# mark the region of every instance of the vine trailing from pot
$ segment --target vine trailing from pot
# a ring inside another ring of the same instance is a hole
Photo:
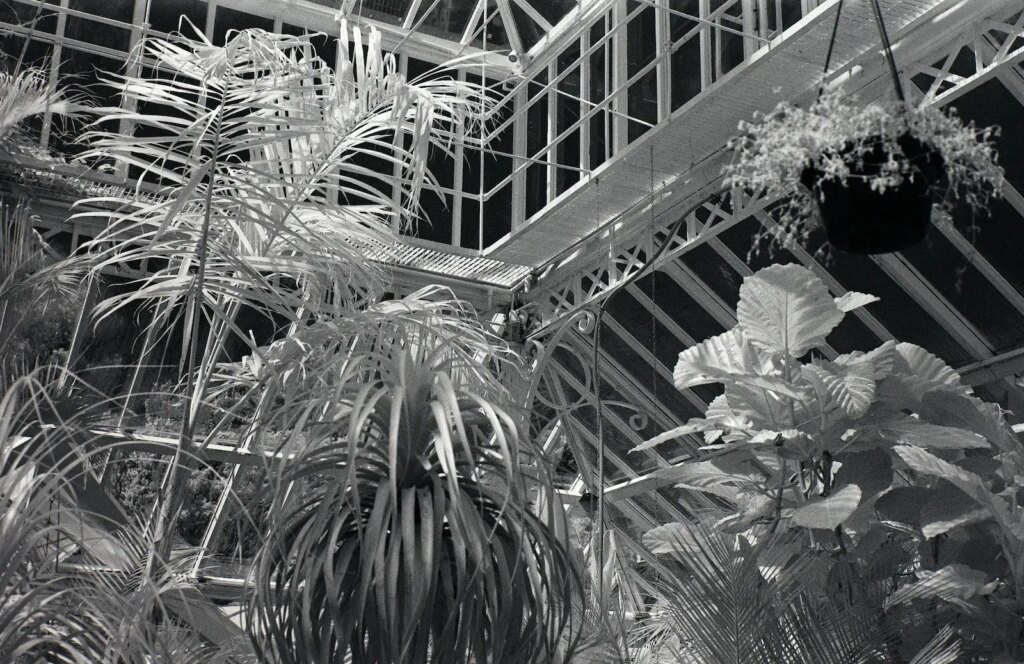
[[[987,213],[990,197],[1001,196],[1004,177],[993,143],[998,127],[979,129],[972,122],[964,123],[952,109],[947,113],[928,104],[913,106],[905,97],[878,1],[873,0],[875,16],[897,101],[862,105],[844,100],[840,88],[824,95],[821,89],[815,102],[806,110],[783,101],[767,114],[756,113],[753,122],[741,121],[738,135],[727,143],[735,158],[724,169],[727,186],[760,192],[770,201],[782,201],[773,211],[775,221],[756,237],[754,252],[766,239],[770,252],[808,242],[810,232],[820,223],[831,247],[852,253],[875,254],[901,251],[924,239],[931,223],[943,223],[959,200],[972,210],[972,223],[979,213]],[[843,7],[839,1],[824,71],[827,75]]]
[[[861,107],[843,101],[840,90],[821,95],[807,110],[782,102],[771,112],[739,125],[741,134],[728,143],[735,157],[725,170],[729,186],[761,192],[768,198],[783,200],[773,213],[776,224],[764,231],[772,249],[805,243],[818,220],[824,227],[831,246],[856,253],[884,253],[903,249],[923,239],[930,223],[940,221],[961,200],[976,214],[986,213],[991,197],[1001,195],[1004,178],[992,140],[999,131],[994,127],[980,129],[950,113],[928,106],[913,108],[902,102],[874,103]]]

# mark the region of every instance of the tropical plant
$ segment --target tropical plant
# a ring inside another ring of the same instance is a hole
[[[948,365],[918,346],[890,341],[871,351],[824,357],[826,338],[848,312],[878,299],[855,292],[834,299],[820,280],[801,265],[772,265],[747,278],[741,287],[735,328],[681,352],[673,375],[678,389],[713,383],[724,384],[724,392],[711,403],[705,415],[640,445],[643,449],[682,435],[703,435],[705,458],[683,465],[678,476],[683,487],[721,497],[734,507],[715,524],[720,531],[734,533],[787,530],[802,532],[806,545],[838,555],[840,560],[867,561],[894,538],[912,545],[901,569],[893,577],[890,605],[926,596],[968,599],[1003,592],[1005,601],[979,600],[1003,626],[1020,604],[1020,516],[1015,501],[1021,448],[998,405],[983,403]],[[974,572],[956,565],[972,563],[969,555],[1000,550],[1003,556]],[[1004,628],[999,647],[1013,654],[1020,648],[1019,632]],[[960,542],[971,533],[985,541],[962,550],[958,544],[944,553],[948,537]],[[905,585],[915,572],[926,581]]]
[[[430,144],[446,145],[440,131],[471,120],[484,102],[476,87],[446,79],[412,85],[396,72],[393,56],[382,54],[379,34],[371,33],[365,54],[362,33],[354,29],[354,65],[348,56],[348,29],[343,26],[341,69],[336,73],[313,53],[310,38],[274,35],[256,29],[233,33],[224,48],[182,36],[148,40],[139,47],[156,65],[149,75],[109,80],[130,103],[119,109],[105,109],[88,137],[94,147],[83,157],[113,160],[138,172],[139,186],[121,196],[95,201],[117,208],[105,229],[87,248],[97,256],[97,271],[127,262],[148,265],[152,271],[129,291],[99,303],[99,316],[142,304],[150,313],[143,353],[176,326],[182,331],[180,358],[186,385],[179,439],[182,452],[207,440],[196,429],[205,414],[209,384],[231,341],[255,351],[262,342],[237,325],[240,310],[249,309],[278,326],[343,315],[379,298],[385,292],[382,274],[365,255],[386,256],[392,241],[391,224],[414,215],[418,189],[425,176],[425,153]],[[184,498],[186,475],[174,462],[156,523],[158,549],[166,558],[169,535]],[[394,168],[395,191],[381,191],[360,159],[370,155],[383,159]],[[140,136],[126,137],[118,129],[122,120],[134,124]]]
[[[57,115],[62,115],[70,118],[77,117],[84,109],[80,100],[67,97],[49,78],[44,70],[33,68],[27,68],[17,73],[0,72],[0,147],[9,152],[27,148],[35,152],[39,152],[31,147],[32,142],[24,140],[22,132],[25,121],[48,112]]]
[[[784,101],[767,114],[756,114],[753,122],[741,121],[738,135],[728,142],[734,158],[723,171],[731,187],[760,192],[771,199],[783,201],[773,212],[777,224],[764,231],[773,248],[805,243],[819,216],[816,200],[824,198],[823,185],[863,180],[870,190],[879,193],[898,188],[906,181],[919,181],[932,172],[924,163],[936,161],[941,175],[926,183],[932,188],[933,218],[940,221],[957,200],[963,200],[974,213],[986,213],[990,197],[1000,195],[1004,179],[992,140],[997,133],[997,128],[977,129],[972,122],[965,124],[952,111],[946,112],[928,105],[913,107],[903,102],[874,103],[863,106],[843,101],[841,89],[823,94],[805,110]],[[864,172],[865,161],[878,166]],[[814,179],[806,179],[809,170],[814,172]]]
[[[348,655],[358,662],[518,662],[553,661],[571,655],[573,644],[557,652],[570,623],[572,599],[580,594],[569,552],[547,524],[559,514],[535,515],[530,504],[549,482],[545,466],[536,464],[540,452],[525,436],[520,414],[501,408],[512,401],[487,365],[510,362],[500,342],[455,301],[446,306],[425,299],[419,309],[406,302],[385,303],[353,317],[300,331],[266,349],[259,364],[243,364],[251,380],[271,381],[284,401],[274,412],[295,422],[306,435],[285,440],[278,451],[295,459],[282,467],[267,529],[269,538],[258,557],[253,576],[256,586],[249,611],[263,650],[283,662],[341,661]]]
[[[113,450],[108,446],[91,444],[82,434],[93,422],[95,408],[67,389],[74,381],[51,370],[40,370],[17,379],[0,399],[0,495],[6,505],[0,521],[0,657],[6,662],[137,662],[243,662],[250,652],[245,634],[196,591],[185,575],[191,553],[177,553],[154,573],[149,572],[150,542],[145,529],[126,519],[119,506],[105,495],[92,473],[97,461]]]
[[[80,258],[68,259],[54,258],[52,249],[33,227],[34,217],[26,201],[8,202],[0,200],[0,387],[5,390],[12,376],[28,373],[54,349],[62,333],[59,328],[62,320],[68,321],[70,309],[80,298],[80,284],[88,269],[88,263]]]
[[[872,662],[951,664],[962,656],[956,633],[952,628],[935,631],[926,614],[908,610],[883,610],[883,600],[904,556],[876,552],[874,559],[837,565],[830,556],[805,548],[793,532],[770,535],[727,534],[699,519],[691,524],[673,523],[653,529],[642,537],[651,554],[660,558],[660,575],[654,604],[647,618],[633,630],[637,664],[766,662],[806,664],[821,662],[865,663]],[[890,545],[889,551],[899,550],[898,545]]]
[[[579,585],[569,557],[549,525],[562,515],[551,508],[537,515],[531,505],[550,491],[548,469],[527,437],[508,382],[520,372],[516,355],[482,325],[472,310],[437,287],[387,301],[385,274],[371,259],[389,257],[395,229],[416,219],[419,187],[433,181],[425,166],[428,146],[447,150],[456,129],[482,117],[489,104],[481,88],[442,77],[411,83],[398,74],[393,56],[382,53],[379,34],[371,31],[365,51],[363,33],[343,26],[339,72],[314,56],[309,39],[250,30],[232,34],[224,47],[179,36],[148,40],[139,48],[155,67],[142,76],[111,79],[127,102],[123,109],[104,109],[88,137],[93,147],[83,158],[111,159],[140,178],[136,189],[93,200],[103,211],[83,210],[81,216],[102,216],[107,228],[88,246],[98,271],[127,263],[148,266],[149,274],[97,306],[99,317],[141,309],[148,316],[144,352],[179,330],[182,410],[176,451],[146,535],[151,546],[143,578],[168,579],[171,537],[187,495],[193,452],[232,435],[241,449],[276,452],[267,537],[251,575],[250,634],[265,661],[336,661],[348,655],[365,662],[558,660],[573,654],[572,604]],[[242,314],[254,312],[271,322],[273,338],[258,338],[244,327]],[[388,163],[388,188],[366,164],[369,157]],[[138,127],[134,138],[119,132],[124,121]],[[245,347],[245,358],[227,352],[232,343]]]

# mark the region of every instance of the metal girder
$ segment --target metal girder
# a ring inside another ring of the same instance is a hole
[[[644,268],[647,257],[658,247],[678,218],[671,215],[671,210],[659,212],[653,223],[647,222],[653,204],[665,207],[661,192],[654,192],[643,205],[634,206],[615,223],[568,258],[549,267],[530,294],[530,300],[536,303],[546,331],[559,320],[600,301],[630,276]],[[904,64],[905,70],[935,77],[934,90],[924,90],[922,104],[945,105],[993,77],[1009,71],[1024,58],[1024,29],[1018,16],[1011,24],[1006,16],[1008,2],[990,1],[970,5],[982,12],[995,12],[995,18],[973,14],[962,6],[955,7],[947,13],[962,12],[959,17],[954,16],[956,31],[945,35],[943,43],[916,47],[915,60]],[[658,268],[752,214],[762,213],[774,201],[752,196],[733,214],[721,215],[713,212],[715,206],[710,200],[701,208],[713,213],[705,224],[696,219],[696,212],[689,215],[685,229],[652,269]],[[882,63],[873,52],[849,62],[851,68],[860,70],[855,78],[884,83]],[[949,73],[953,62],[965,47],[973,47],[975,72],[968,77]],[[982,352],[971,333],[962,340],[975,347],[973,351]],[[830,75],[831,80],[842,79],[847,70],[840,69]],[[873,76],[862,72],[872,62]],[[682,201],[669,199],[668,204],[678,206]],[[879,332],[878,326],[869,326]]]
[[[1024,348],[1019,348],[981,360],[959,368],[958,371],[966,384],[977,386],[999,381],[1007,377],[1024,372]]]
[[[536,303],[543,327],[534,334],[541,337],[560,321],[597,304],[642,270],[659,268],[774,202],[764,197],[752,197],[733,192],[709,199],[687,215],[675,235],[670,235],[679,223],[679,217],[671,214],[677,201],[637,235],[626,236],[625,241],[616,241],[616,226],[602,233],[600,238],[608,252],[586,268],[576,264],[576,257],[571,257],[550,269],[562,277],[550,279],[541,278],[542,289],[531,292],[530,299]],[[655,253],[665,246],[653,264],[648,265]],[[650,209],[637,212],[639,218],[650,213]]]
[[[929,104],[945,105],[976,88],[1024,60],[1024,12],[1016,16],[1001,20],[986,18],[970,24],[957,40],[951,44],[940,58],[932,60],[932,64],[917,63],[909,66],[908,73],[911,77],[922,75],[932,80],[924,91],[923,102]],[[952,72],[954,65],[961,66],[966,62],[971,68],[970,74]],[[965,54],[971,57],[960,58]]]
[[[1011,21],[986,18],[975,21],[937,56],[935,47],[921,52],[918,62],[933,63],[912,65],[912,72],[932,76],[932,84],[922,91],[922,104],[945,105],[997,76],[1002,81],[1009,75],[1019,76],[1018,66],[1024,58],[1024,15],[1017,15]],[[573,256],[574,264],[567,270],[556,269],[532,296],[550,298],[539,305],[540,310],[557,317],[570,315],[609,296],[631,275],[645,268],[640,257],[649,255],[668,232],[663,221],[618,242],[611,232],[603,236],[606,249],[581,270],[582,256]],[[1024,370],[1024,348],[994,356],[992,343],[977,329],[902,256],[876,257],[877,264],[977,359],[960,369],[967,384],[978,385],[996,382]],[[711,302],[714,292],[693,282],[698,277],[674,259],[691,247],[706,242],[731,264],[739,262],[741,275],[751,272],[716,236],[726,219],[720,218],[706,228],[688,226],[686,240],[679,242],[651,268],[661,268],[725,327],[729,327],[732,308]],[[942,226],[939,230],[1016,310],[1024,312],[1024,298],[955,228]],[[673,483],[678,480],[679,466],[675,465],[629,479],[605,490],[610,502],[621,501]],[[799,248],[795,254],[798,260],[824,278],[835,295],[841,295],[845,289],[805,251]],[[861,310],[854,314],[881,340],[893,339],[893,333],[867,311]],[[951,74],[952,64],[966,47],[976,54],[971,75]],[[760,205],[749,206],[742,217],[728,219],[734,224],[753,213],[764,223],[771,223],[765,209],[774,201],[765,201]],[[1010,186],[1005,198],[1024,215],[1024,198]],[[651,303],[637,288],[629,288],[632,296],[649,307]],[[637,220],[649,213],[649,207],[632,215]],[[1024,100],[1024,86],[1014,90]],[[640,353],[650,362],[649,351]],[[688,334],[675,333],[681,341]],[[550,318],[544,320],[550,325],[555,321]]]

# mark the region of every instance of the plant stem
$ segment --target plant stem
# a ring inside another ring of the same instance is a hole
[[[191,453],[201,401],[194,392],[198,345],[199,322],[201,317],[205,285],[209,237],[213,213],[212,206],[216,161],[219,151],[223,121],[223,100],[217,112],[213,149],[209,158],[203,224],[197,251],[199,263],[197,273],[189,300],[191,329],[188,356],[186,397],[183,407],[183,419],[178,444],[159,495],[158,512],[154,530],[154,539],[149,562],[150,571],[154,571],[154,566],[169,559],[174,528],[185,498],[188,473],[194,465],[191,454],[182,454],[186,449]]]
[[[780,465],[779,474],[779,481],[775,503],[775,514],[770,532],[775,533],[781,520],[781,515],[786,479],[787,462],[780,454],[776,454]],[[781,445],[781,441],[776,445]]]

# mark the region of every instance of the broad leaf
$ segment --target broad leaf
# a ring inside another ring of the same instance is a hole
[[[875,509],[880,520],[884,523],[901,526],[900,530],[911,531],[916,535],[920,535],[921,527],[921,514],[924,508],[935,496],[934,490],[924,487],[910,486],[894,488],[882,495],[875,503]]]
[[[936,356],[917,345],[903,342],[896,345],[897,357],[895,371],[901,373],[913,376],[923,381],[940,386],[957,387],[961,385],[961,380],[959,374]]]
[[[856,292],[850,291],[834,300],[837,307],[841,312],[845,313],[881,300],[877,296]]]
[[[965,525],[991,518],[991,514],[982,508],[959,489],[947,482],[940,482],[935,488],[915,487],[899,487],[884,494],[876,503],[875,508],[879,518],[885,521],[905,526],[920,538],[927,539]]]
[[[923,507],[920,514],[920,526],[923,536],[928,539],[947,532],[956,528],[985,520],[992,517],[986,509],[980,507],[965,494],[947,483],[942,483],[934,492],[931,499]]]
[[[979,476],[937,457],[922,448],[900,444],[893,449],[911,469],[919,473],[946,480],[954,485],[990,512],[1008,534],[1015,538],[1018,542],[1024,542],[1024,522],[1015,514],[1011,513],[1005,501],[991,492]]]
[[[741,331],[735,328],[705,340],[681,352],[674,371],[674,382],[677,389],[681,389],[720,381],[718,377],[722,373],[741,374],[752,374],[756,372],[758,363],[755,351],[744,342]]]
[[[753,346],[744,342],[743,335],[737,327],[729,331],[708,339],[680,353],[673,375],[675,387],[681,389],[717,382],[726,383],[738,382],[794,398],[801,398],[794,388],[779,376],[764,375],[761,359]]]
[[[915,600],[936,598],[951,601],[958,601],[968,600],[974,597],[989,595],[998,587],[998,581],[988,581],[985,574],[959,564],[952,564],[935,571],[918,571],[919,580],[896,591],[885,602],[886,607]]]
[[[717,429],[704,431],[705,442],[709,444],[721,437],[721,431],[739,429],[744,430],[753,429],[753,423],[746,417],[732,409],[726,394],[721,394],[710,403],[705,415],[707,421],[714,424]]]
[[[775,508],[775,500],[761,493],[742,493],[738,496],[736,513],[722,519],[715,525],[724,532],[733,533],[741,533],[747,530],[756,523],[772,515]]]
[[[865,362],[870,363],[874,371],[873,378],[878,381],[888,377],[892,372],[898,354],[896,348],[897,344],[893,341],[888,341],[877,348],[867,353],[856,351],[838,356],[832,362],[837,365],[848,366],[854,366]]]
[[[829,396],[826,405],[834,404],[848,416],[855,419],[865,414],[873,402],[875,395],[874,367],[870,361],[865,360],[849,366],[833,365],[827,368],[816,364],[809,364],[802,367],[802,375],[815,386],[817,392]]]
[[[829,496],[813,498],[793,511],[791,519],[794,524],[808,528],[833,529],[853,514],[860,502],[862,494],[860,487],[851,484],[842,487]]]
[[[726,386],[725,396],[736,417],[749,421],[754,429],[780,430],[794,428],[797,420],[802,421],[810,418],[805,416],[805,409],[801,402],[780,396],[768,390],[741,383],[733,383]]]
[[[936,391],[924,395],[920,414],[931,422],[936,424],[955,427],[971,431],[984,437],[993,445],[1003,452],[1008,452],[1017,449],[1018,443],[1016,436],[1006,422],[1003,410],[998,404],[984,402],[974,396],[950,391]]]
[[[932,424],[911,416],[907,416],[902,419],[869,426],[862,429],[856,442],[848,447],[848,451],[859,451],[880,446],[895,445],[911,445],[923,448],[938,449],[989,449],[989,444],[982,436],[963,429]]]
[[[677,477],[679,481],[678,487],[688,489],[701,491],[722,497],[735,502],[739,494],[744,489],[753,486],[764,479],[760,474],[741,471],[735,468],[729,468],[730,464],[724,459],[717,459],[713,461],[704,461],[688,463],[684,465]]]
[[[746,278],[740,289],[740,298],[737,308],[737,319],[747,341],[771,352],[781,352],[798,358],[812,348],[824,343],[825,336],[835,328],[844,316],[820,279],[807,269],[798,265],[771,265]]]
[[[841,485],[852,484],[860,487],[864,496],[870,496],[886,490],[892,485],[893,475],[891,455],[886,451],[877,449],[858,453],[844,454],[837,458],[841,466],[835,477],[835,485]]]

